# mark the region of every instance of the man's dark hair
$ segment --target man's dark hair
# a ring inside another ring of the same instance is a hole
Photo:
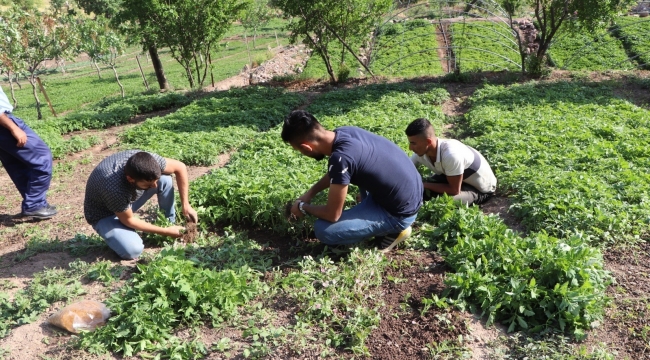
[[[130,157],[127,162],[124,169],[126,175],[137,181],[153,181],[159,179],[161,176],[161,172],[160,165],[151,154],[144,152],[138,152]]]
[[[406,129],[405,132],[407,136],[428,135],[429,129],[433,130],[430,121],[425,118],[418,118],[409,124]]]
[[[281,136],[283,141],[290,144],[293,144],[307,140],[315,140],[315,130],[323,128],[314,116],[308,112],[303,110],[293,110],[287,117],[284,122]]]

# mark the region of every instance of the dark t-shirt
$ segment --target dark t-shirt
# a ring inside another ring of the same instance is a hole
[[[328,165],[328,172],[331,184],[356,185],[368,191],[376,202],[393,215],[401,217],[415,215],[422,204],[423,188],[421,177],[417,170],[405,152],[395,144],[386,138],[356,127],[340,127],[335,130],[335,137],[332,150]]]
[[[115,216],[115,213],[126,211],[132,203],[141,197],[145,190],[139,190],[127,181],[124,168],[129,158],[141,150],[126,150],[112,155],[102,160],[89,176],[86,187],[84,206],[84,214],[87,222],[93,226],[103,218],[111,216]],[[162,157],[154,153],[150,153],[160,166],[162,172],[166,166],[166,160]]]

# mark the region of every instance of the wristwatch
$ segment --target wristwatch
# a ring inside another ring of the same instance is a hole
[[[304,210],[303,206],[305,203],[304,201],[300,201],[299,205],[299,209],[302,214],[307,215],[308,215],[306,211]]]

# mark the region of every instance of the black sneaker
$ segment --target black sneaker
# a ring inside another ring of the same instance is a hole
[[[22,217],[30,217],[38,219],[49,219],[58,213],[57,212],[56,207],[55,207],[51,205],[47,205],[47,206],[37,209],[33,211],[23,211],[21,214]]]
[[[379,246],[381,253],[386,253],[390,251],[395,248],[398,244],[402,242],[409,237],[410,237],[412,230],[411,225],[398,234],[392,234],[386,235],[380,238],[381,241]]]

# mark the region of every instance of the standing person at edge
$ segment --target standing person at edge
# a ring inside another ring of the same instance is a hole
[[[306,111],[297,110],[290,113],[284,123],[281,136],[283,140],[302,154],[318,160],[329,157],[327,173],[304,194],[295,201],[291,210],[292,214],[298,217],[312,215],[318,218],[314,225],[316,237],[322,242],[328,245],[353,244],[374,236],[381,237],[381,248],[383,252],[389,251],[411,235],[411,226],[422,203],[423,189],[419,174],[402,149],[387,139],[356,127],[340,127],[331,132],[322,127],[315,117]],[[360,203],[348,210],[343,210],[349,184],[358,185],[360,192]],[[313,205],[309,203],[315,195],[329,187],[328,199],[326,205]]]
[[[47,220],[57,214],[57,209],[46,201],[46,193],[49,188],[52,175],[52,155],[50,149],[36,133],[19,118],[12,114],[13,108],[1,87],[0,90],[0,160],[10,177],[23,198],[21,216]]]
[[[176,217],[172,173],[176,175],[183,212],[188,221],[198,222],[197,212],[189,205],[188,190],[189,186],[187,168],[182,162],[162,157],[156,154],[135,150],[128,150],[111,155],[101,161],[91,174],[87,182],[84,204],[85,219],[116,253],[123,259],[135,259],[142,253],[144,246],[142,239],[135,230],[178,238],[182,236],[183,226],[172,226],[163,228],[134,217],[134,212],[140,208],[156,193],[160,207],[170,222],[174,223]]]
[[[425,195],[425,200],[445,194],[450,195],[456,200],[468,205],[475,204],[481,204],[494,194],[497,182],[496,178],[486,159],[477,151],[457,140],[449,139],[440,139],[436,137],[433,127],[427,119],[419,118],[408,125],[405,132],[409,141],[409,149],[415,153],[410,157],[415,166],[423,165],[435,173],[432,177],[423,179],[425,191],[431,191],[430,195]]]

